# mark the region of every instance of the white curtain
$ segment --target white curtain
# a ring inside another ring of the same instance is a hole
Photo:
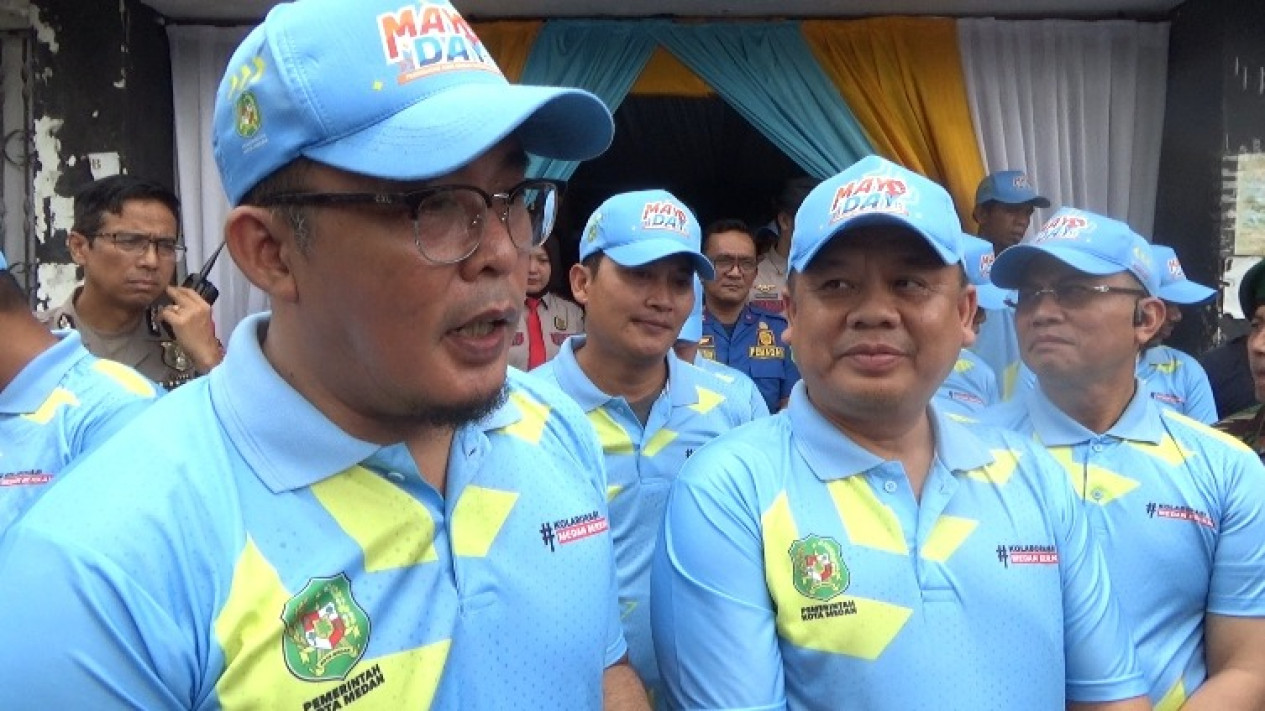
[[[1169,24],[1125,21],[1084,22],[1070,21],[1001,21],[990,19],[962,19],[957,24],[970,104],[986,170],[1025,169],[1038,191],[1052,201],[1052,209],[1039,211],[1033,230],[1056,208],[1063,205],[1082,208],[1128,222],[1139,233],[1150,238],[1153,228],[1166,88]]]
[[[229,207],[216,167],[210,141],[213,108],[217,87],[233,51],[248,31],[248,27],[173,26],[167,27],[171,50],[175,125],[177,188],[182,203],[182,229],[188,249],[186,265],[190,273],[198,271],[223,238],[223,226]],[[267,308],[267,296],[251,285],[237,268],[225,249],[210,273],[210,279],[221,291],[213,308],[218,334],[223,341],[240,320],[250,314]]]

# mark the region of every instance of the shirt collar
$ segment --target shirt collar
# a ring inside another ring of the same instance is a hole
[[[1135,392],[1119,419],[1102,435],[1096,434],[1072,418],[1051,402],[1039,386],[1024,392],[1024,408],[1028,411],[1034,432],[1043,445],[1048,447],[1076,445],[1106,436],[1155,444],[1162,440],[1164,432],[1157,407],[1148,394],[1146,383],[1135,378]]]
[[[617,398],[604,392],[595,385],[579,365],[575,353],[578,346],[583,346],[587,339],[587,335],[579,334],[567,339],[560,348],[556,356],[550,361],[559,387],[581,406],[583,411],[589,412]],[[696,404],[700,398],[695,388],[686,387],[692,380],[686,377],[683,362],[670,349],[667,355],[668,377],[665,385],[673,408]],[[678,388],[670,387],[673,382],[683,383]]]
[[[54,331],[59,341],[28,363],[0,394],[0,413],[17,415],[35,412],[58,386],[77,361],[89,355],[82,345],[80,334],[75,330]]]
[[[796,449],[819,479],[826,481],[864,473],[884,464],[885,460],[857,445],[816,409],[808,397],[803,381],[798,381],[793,388],[786,411],[791,423]],[[928,406],[935,440],[936,463],[955,473],[976,469],[994,461],[987,447],[968,429],[939,411],[936,406]]]

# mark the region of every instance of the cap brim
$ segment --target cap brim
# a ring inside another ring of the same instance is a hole
[[[456,86],[430,96],[358,132],[305,149],[302,153],[311,159],[346,171],[392,180],[424,180],[451,173],[468,164],[509,136],[516,135],[524,151],[542,157],[569,160],[584,160],[602,154],[613,139],[613,122],[608,108],[599,98],[582,90],[551,87],[478,83]]]
[[[983,308],[993,310],[1001,309],[1005,307],[1006,291],[992,284],[975,284],[977,296],[978,305]]]
[[[1183,280],[1160,288],[1157,295],[1163,300],[1175,303],[1189,305],[1201,303],[1215,297],[1216,291],[1203,285],[1187,280]]]
[[[903,218],[895,215],[877,213],[863,215],[847,220],[828,236],[820,241],[796,260],[795,271],[802,271],[809,266],[819,252],[828,244],[848,232],[858,228],[869,226],[894,226],[906,229],[922,238],[946,265],[961,261],[961,255],[946,250],[938,241],[923,230],[915,226]],[[791,252],[794,256],[794,246]]]
[[[701,279],[708,280],[714,279],[715,271],[711,261],[701,254],[681,245],[679,241],[668,239],[641,239],[633,243],[615,246],[600,251],[608,257],[623,267],[638,267],[663,259],[678,255],[684,255],[690,258],[692,265]]]
[[[1047,243],[1039,246],[1021,243],[1005,249],[997,256],[992,266],[990,277],[994,285],[1003,289],[1017,289],[1031,261],[1040,255],[1049,256],[1080,272],[1097,276],[1129,271],[1119,265],[1078,250],[1061,248],[1056,244]]]

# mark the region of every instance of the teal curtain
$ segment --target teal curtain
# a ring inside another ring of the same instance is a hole
[[[576,87],[586,89],[601,98],[614,113],[643,70],[655,47],[653,39],[637,22],[570,20],[556,20],[545,22],[530,51],[520,81],[524,84]],[[564,180],[570,177],[578,166],[578,162],[549,159],[532,156],[528,171],[529,176]]]
[[[680,24],[664,21],[643,23],[656,40],[695,72],[738,112],[813,177],[828,178],[874,151],[856,119],[815,59],[796,22]]]

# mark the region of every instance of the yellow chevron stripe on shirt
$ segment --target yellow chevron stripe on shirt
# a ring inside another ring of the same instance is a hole
[[[706,414],[725,401],[725,397],[721,394],[699,386],[695,386],[696,391],[698,398],[698,402],[689,407],[700,414]]]
[[[469,557],[485,557],[511,512],[519,496],[516,492],[502,491],[470,485],[465,488],[454,508],[450,527],[454,555]]]
[[[1197,430],[1200,434],[1212,437],[1236,449],[1256,453],[1242,441],[1216,428],[1177,412],[1166,408],[1161,408],[1161,416],[1177,421],[1192,429]]]
[[[1104,506],[1124,496],[1141,485],[1138,481],[1121,475],[1103,467],[1091,464],[1086,467],[1075,461],[1071,447],[1065,446],[1056,446],[1048,450],[1064,467],[1074,490],[1081,499]]]
[[[1000,486],[1006,484],[1017,469],[1019,458],[1019,454],[1012,450],[989,450],[994,460],[983,467],[968,471],[966,475],[972,479]]]
[[[1159,443],[1155,444],[1129,440],[1125,444],[1148,455],[1159,459],[1170,466],[1180,466],[1191,456],[1192,452],[1185,448],[1170,435],[1165,434]]]
[[[602,408],[599,407],[587,413],[588,418],[595,429],[604,453],[608,455],[631,455],[634,451],[633,440],[626,430]]]
[[[518,437],[531,444],[537,444],[545,429],[551,410],[549,406],[534,399],[519,391],[512,391],[508,399],[516,405],[521,415],[520,420],[503,428],[504,433]]]
[[[48,424],[53,418],[60,407],[78,407],[80,403],[75,395],[68,390],[58,386],[49,396],[34,412],[21,416],[26,419],[41,425]]]
[[[606,499],[608,503],[620,494],[625,488],[621,485],[608,485],[606,493]]]
[[[665,429],[661,429],[655,433],[645,445],[642,452],[648,457],[654,457],[661,451],[678,437],[678,433],[674,431]]]
[[[921,550],[921,558],[941,563],[945,563],[978,527],[979,521],[948,515],[941,515],[934,525]]]
[[[398,487],[359,465],[311,486],[313,493],[347,535],[360,546],[364,554],[366,571],[373,572],[403,567],[438,560],[434,546],[435,522],[429,511],[418,501]]]
[[[151,383],[134,370],[120,363],[100,358],[93,363],[93,369],[113,380],[129,392],[144,398],[150,398],[155,397],[156,393],[155,389]]]
[[[1178,679],[1178,681],[1171,687],[1154,707],[1154,711],[1177,711],[1188,701],[1183,679]]]
[[[970,370],[974,367],[974,363],[968,359],[964,358],[959,358],[955,363],[953,368],[954,372],[960,373],[964,373]]]
[[[909,551],[899,519],[894,512],[877,498],[865,477],[861,475],[854,475],[830,482],[827,487],[851,542],[855,545],[865,546],[900,555],[907,555]]]

